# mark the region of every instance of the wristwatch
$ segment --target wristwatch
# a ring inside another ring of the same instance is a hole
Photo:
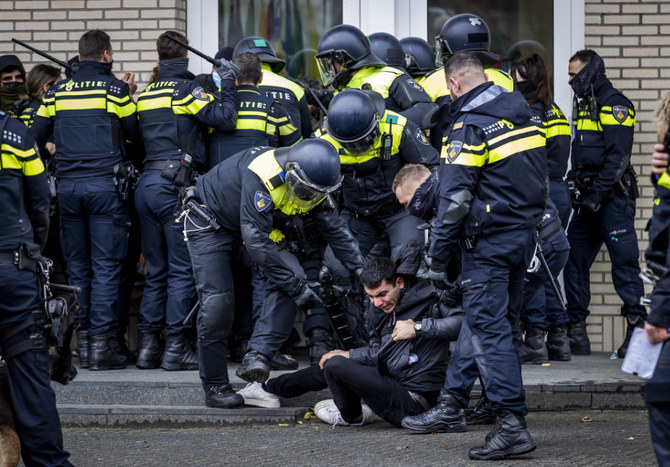
[[[418,337],[421,335],[422,330],[422,326],[420,322],[416,322],[413,327],[417,338]]]

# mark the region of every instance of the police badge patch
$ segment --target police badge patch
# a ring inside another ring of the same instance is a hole
[[[616,121],[620,123],[623,123],[626,119],[628,115],[629,109],[624,106],[618,105],[612,107],[612,113]]]
[[[271,197],[266,193],[259,190],[255,192],[254,201],[257,211],[262,212],[268,208],[271,205],[272,201]]]
[[[450,163],[453,163],[456,159],[460,153],[463,146],[463,143],[459,141],[452,141],[447,148],[447,158]]]
[[[196,98],[200,100],[206,101],[209,100],[209,97],[202,87],[198,87],[192,91],[192,95]]]
[[[417,90],[421,91],[424,89],[413,79],[408,79],[407,82],[410,86]]]
[[[416,139],[422,144],[427,145],[429,145],[429,142],[427,138],[423,132],[419,129],[417,128],[415,135]]]

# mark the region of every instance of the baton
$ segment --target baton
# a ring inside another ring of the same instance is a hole
[[[82,289],[78,286],[73,286],[62,284],[58,284],[52,283],[48,285],[52,290],[53,291],[67,293],[73,293],[80,294]]]
[[[192,319],[200,305],[200,304],[198,300],[191,310],[182,323],[187,326]]]
[[[538,250],[537,255],[542,265],[551,284],[553,290],[556,295],[559,302],[563,311],[568,311],[564,303],[561,295],[557,285],[553,276],[552,275],[545,257],[541,239],[538,243],[540,246]]]
[[[15,43],[20,45],[25,48],[26,48],[39,55],[71,71],[72,71],[72,66],[65,62],[55,58],[47,53],[33,47],[20,40],[14,38],[10,39]]]
[[[163,33],[162,35],[168,38],[183,47],[197,55],[217,67],[221,66],[221,61],[213,58],[205,54],[167,33]]]

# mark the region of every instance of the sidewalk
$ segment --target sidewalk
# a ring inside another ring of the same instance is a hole
[[[98,372],[80,370],[76,379],[66,387],[53,382],[62,422],[67,425],[179,424],[190,425],[205,423],[218,424],[260,422],[275,423],[294,423],[319,400],[330,397],[327,391],[309,394],[296,398],[283,400],[280,409],[242,408],[224,410],[204,407],[204,395],[197,371],[169,372],[162,370],[140,370],[130,366],[128,369]],[[608,354],[599,353],[584,357],[573,357],[572,362],[553,362],[547,366],[523,365],[523,374],[527,403],[532,411],[572,409],[644,409],[644,380],[620,371],[622,359],[611,360]],[[231,385],[238,389],[246,383],[233,375],[238,364],[230,364]],[[307,357],[298,355],[302,368],[308,364]],[[273,372],[272,377],[282,373]],[[475,396],[479,392],[476,385]]]

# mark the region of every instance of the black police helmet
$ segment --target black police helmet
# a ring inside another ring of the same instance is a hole
[[[442,56],[444,61],[452,55],[462,51],[470,51],[475,53],[485,68],[495,65],[499,61],[500,57],[490,51],[490,31],[483,19],[476,15],[467,13],[454,16],[447,20],[436,37],[436,50],[438,57]]]
[[[315,187],[326,193],[331,192],[339,187],[342,178],[341,175],[340,158],[336,149],[333,145],[324,139],[311,138],[303,140],[294,146],[290,148],[286,157],[286,169],[295,168],[300,168],[297,171],[300,176],[301,180],[310,186]]]
[[[403,50],[400,41],[392,35],[384,32],[379,32],[369,35],[368,37],[370,41],[372,53],[385,62],[388,66],[404,69],[405,63]]]
[[[248,52],[256,54],[263,63],[268,63],[270,66],[273,72],[278,73],[285,67],[285,61],[278,58],[270,42],[263,38],[258,36],[250,36],[241,40],[236,46],[233,52],[233,59],[243,53]]]
[[[369,39],[357,28],[351,25],[344,24],[335,26],[325,33],[318,45],[318,51],[315,57],[321,76],[322,82],[326,87],[340,78],[348,70],[353,70],[368,66],[386,66],[385,62],[372,53]],[[335,69],[333,62],[337,63],[340,67],[339,71]]]
[[[379,135],[378,123],[384,114],[385,108],[384,101],[381,95],[373,91],[366,91],[358,89],[348,89],[337,94],[330,103],[328,115],[324,122],[327,133],[345,148],[349,153],[359,154],[367,151]]]
[[[406,71],[413,77],[423,76],[436,68],[434,59],[435,55],[433,49],[427,41],[418,37],[410,37],[399,40],[404,54],[405,66]]]

